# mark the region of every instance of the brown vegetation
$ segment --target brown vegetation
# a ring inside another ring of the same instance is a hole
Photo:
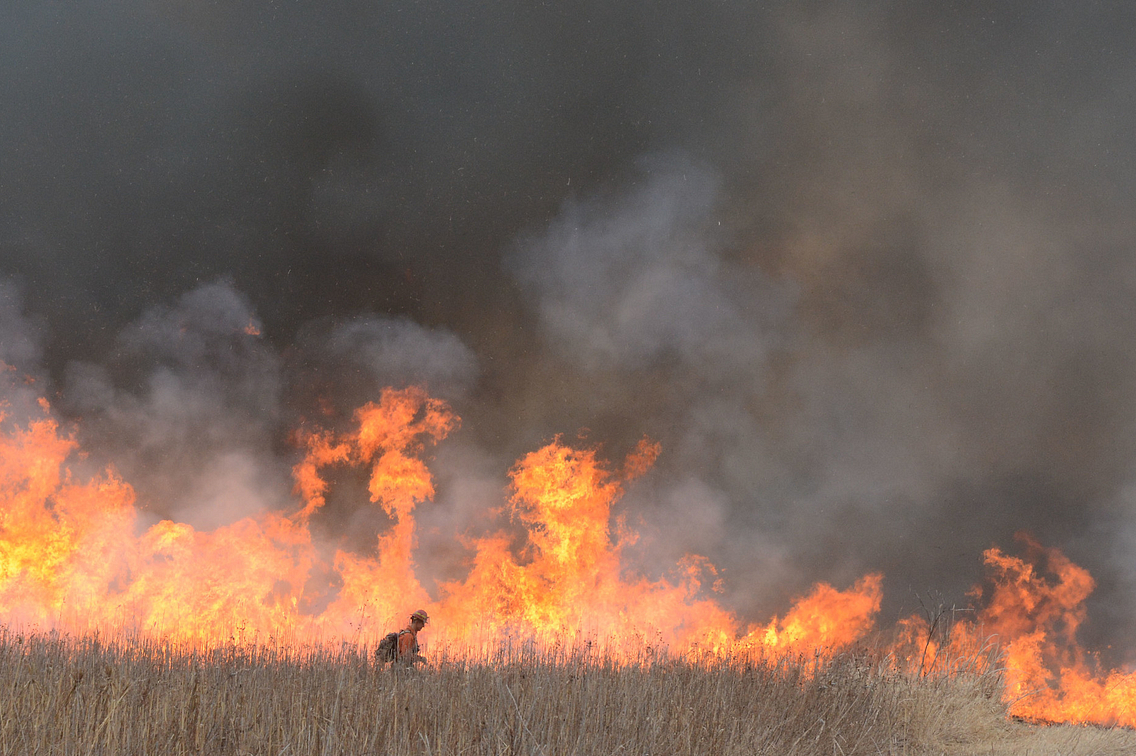
[[[999,675],[993,671],[918,678],[889,671],[889,665],[850,651],[833,659],[734,660],[702,664],[657,658],[622,666],[589,649],[543,652],[515,648],[479,659],[437,658],[427,670],[377,671],[364,647],[345,645],[333,649],[259,644],[201,651],[145,640],[78,638],[0,632],[0,754],[598,754],[965,754],[1121,754],[1136,750],[1136,735],[1127,731],[1063,727],[1039,728],[1012,722],[1006,718]]]

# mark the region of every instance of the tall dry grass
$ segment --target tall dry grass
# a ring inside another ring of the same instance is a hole
[[[863,654],[847,653],[832,659],[743,659],[702,664],[657,658],[621,665],[586,647],[542,653],[520,647],[473,660],[442,656],[425,669],[397,672],[376,670],[366,649],[353,646],[314,649],[252,644],[201,651],[141,639],[28,635],[0,630],[0,754],[267,754],[297,756],[337,754],[801,754],[910,754],[990,752],[1008,742],[1012,728],[1000,703],[1001,685],[996,671],[920,678],[899,674]]]

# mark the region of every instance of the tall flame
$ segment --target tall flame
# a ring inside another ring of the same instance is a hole
[[[689,554],[670,575],[652,578],[634,570],[625,553],[637,536],[612,511],[628,482],[648,471],[660,451],[657,444],[645,438],[614,472],[591,450],[555,441],[524,456],[512,469],[500,513],[510,521],[494,534],[464,541],[471,552],[466,577],[443,584],[433,597],[416,579],[416,509],[434,498],[434,483],[423,454],[460,425],[454,411],[419,388],[389,389],[356,411],[349,433],[312,429],[295,434],[303,456],[293,467],[297,505],[292,513],[264,512],[206,532],[169,519],[144,528],[131,486],[110,470],[83,481],[70,466],[78,443],[60,428],[43,401],[43,415],[19,426],[0,414],[0,621],[79,631],[123,627],[193,643],[217,644],[233,638],[315,642],[347,640],[371,642],[412,609],[427,608],[433,618],[434,638],[458,647],[520,639],[539,644],[575,636],[602,642],[616,657],[633,658],[657,649],[702,658],[745,651],[779,654],[830,653],[872,633],[882,597],[882,576],[869,573],[845,591],[819,583],[781,618],[746,626],[702,588],[706,578],[720,580],[710,559]],[[991,548],[984,555],[991,579],[980,609],[943,639],[929,618],[903,620],[892,653],[916,674],[950,671],[948,658],[973,658],[993,641],[1002,649],[1012,713],[1041,720],[1114,722],[1136,726],[1136,676],[1106,670],[1075,641],[1094,579],[1062,554],[1027,540],[1028,560]],[[325,506],[334,468],[365,469],[369,501],[389,516],[390,524],[366,554],[314,542],[310,523]],[[332,590],[313,588],[315,575],[330,575]]]
[[[783,650],[850,643],[869,629],[880,600],[880,577],[870,576],[845,593],[822,584],[783,620],[746,628],[701,590],[701,576],[715,568],[707,559],[691,554],[670,578],[647,579],[625,565],[623,550],[636,536],[611,514],[626,482],[645,473],[660,451],[656,443],[643,439],[616,474],[603,467],[594,450],[571,448],[558,440],[527,455],[512,469],[506,511],[524,532],[520,548],[505,530],[470,542],[471,566],[465,579],[444,584],[435,601],[417,580],[413,556],[416,543],[414,510],[434,497],[432,476],[420,454],[454,430],[460,421],[448,406],[417,388],[383,390],[380,399],[356,410],[354,430],[344,435],[317,429],[296,434],[304,456],[293,468],[298,505],[294,513],[265,512],[207,532],[168,519],[136,533],[139,516],[131,487],[111,472],[90,481],[75,482],[67,463],[77,444],[49,415],[0,434],[3,484],[0,488],[0,615],[10,620],[76,629],[114,625],[200,642],[219,642],[237,633],[302,640],[363,639],[386,628],[366,624],[367,617],[388,620],[419,606],[430,608],[440,638],[466,644],[519,638],[542,640],[582,635],[609,643],[614,654],[634,654],[650,649],[723,653],[740,644]],[[339,548],[330,553],[314,544],[309,522],[326,504],[328,470],[339,466],[367,469],[369,500],[391,517],[390,527],[379,536],[372,556]],[[308,582],[317,571],[333,573],[339,589],[325,602],[312,601]]]
[[[1136,726],[1136,673],[1104,669],[1096,656],[1082,648],[1075,635],[1086,616],[1084,602],[1096,585],[1088,571],[1073,563],[1056,548],[1043,548],[1026,534],[1017,535],[1025,547],[1026,557],[1010,556],[994,546],[984,552],[988,583],[971,591],[980,604],[975,611],[963,614],[964,619],[947,623],[950,630],[936,634],[934,626],[939,618],[907,618],[901,625],[895,652],[912,671],[952,673],[962,666],[972,666],[976,659],[994,660],[991,651],[997,651],[1006,679],[1005,699],[1012,715],[1039,722],[1073,722]]]

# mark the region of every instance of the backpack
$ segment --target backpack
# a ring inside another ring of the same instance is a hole
[[[379,663],[394,662],[398,655],[398,643],[400,635],[406,630],[388,633],[377,646],[375,653],[376,659]]]

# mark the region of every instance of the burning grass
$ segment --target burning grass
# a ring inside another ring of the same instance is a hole
[[[478,658],[438,655],[429,668],[406,672],[376,671],[366,648],[355,646],[236,645],[204,651],[140,639],[0,634],[0,754],[108,754],[760,754],[1117,753],[1133,752],[1136,736],[1128,731],[1029,727],[1007,719],[997,670],[921,678],[897,673],[865,652],[847,652],[831,658],[719,659],[703,664],[660,657],[620,664],[589,648],[501,650]]]
[[[433,498],[434,483],[424,457],[459,421],[449,408],[420,389],[388,390],[356,411],[350,430],[299,433],[304,458],[293,469],[299,499],[294,512],[263,511],[205,532],[183,522],[145,518],[131,487],[110,469],[90,477],[71,468],[78,445],[41,404],[44,415],[23,425],[0,421],[0,623],[32,625],[61,633],[3,641],[0,745],[8,752],[226,752],[482,752],[585,753],[623,748],[638,753],[785,753],[918,752],[929,744],[997,737],[1006,714],[1038,720],[1136,725],[1136,672],[1104,669],[1075,639],[1094,579],[1060,552],[1024,538],[1024,558],[991,547],[983,554],[990,577],[960,621],[944,629],[940,616],[902,618],[895,632],[876,631],[883,577],[871,572],[843,590],[821,582],[766,624],[745,624],[702,586],[718,574],[709,559],[689,553],[670,575],[646,576],[624,557],[636,534],[612,510],[625,485],[648,468],[659,448],[647,440],[619,466],[557,440],[523,457],[511,470],[501,512],[525,538],[503,529],[459,539],[468,552],[468,574],[428,592],[416,575],[416,509]],[[541,638],[535,649],[506,654],[455,653],[415,678],[374,677],[361,648],[420,606],[436,620],[429,639],[452,648],[504,637]],[[323,509],[330,468],[368,470],[370,501],[392,519],[370,551],[350,552],[335,537],[315,538],[309,522]],[[564,652],[547,638],[609,636],[609,653]],[[135,628],[168,644],[141,640],[96,644],[97,633],[118,627]],[[892,636],[880,645],[886,664],[850,651],[877,633]],[[289,638],[285,644],[249,647],[229,644],[227,628],[240,628],[237,639]],[[1001,646],[999,665],[968,663],[986,658],[992,638]],[[649,655],[657,648],[679,650],[684,662]],[[228,648],[197,654],[179,649]]]

